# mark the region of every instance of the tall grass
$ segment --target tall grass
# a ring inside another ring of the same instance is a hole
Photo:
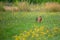
[[[0,2],[0,11],[4,11],[4,7],[3,9],[4,3],[2,2]]]
[[[56,12],[60,12],[60,4],[55,2],[49,2],[42,4],[41,8],[43,12],[43,9],[45,11]]]
[[[56,2],[60,3],[60,0],[0,0],[0,1],[5,2],[17,2],[15,3],[20,2],[28,1],[26,2],[31,3],[37,4],[35,3],[39,4],[49,2]]]
[[[7,6],[11,3],[8,3],[8,5],[5,5],[3,2],[2,4],[0,3],[1,4],[0,7],[1,10],[0,11],[5,11],[3,10],[8,11],[41,11],[46,12],[44,11],[53,12],[60,12],[60,4],[56,2],[48,2],[40,4],[28,4],[30,3],[23,1],[25,2],[20,2],[16,3],[18,4],[14,3],[10,6]]]

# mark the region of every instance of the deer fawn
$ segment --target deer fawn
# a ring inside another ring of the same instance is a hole
[[[40,16],[36,18],[37,23],[38,22],[41,22],[42,21],[42,17]]]

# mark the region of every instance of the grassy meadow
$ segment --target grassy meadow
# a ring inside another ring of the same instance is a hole
[[[14,13],[10,12],[0,12],[0,40],[60,40],[60,12],[12,12]],[[39,17],[37,16],[42,16],[42,22],[40,23],[36,22],[36,17]]]

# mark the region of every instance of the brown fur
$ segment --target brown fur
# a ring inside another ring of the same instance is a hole
[[[40,16],[36,18],[37,23],[38,22],[41,22],[42,21],[42,17]]]

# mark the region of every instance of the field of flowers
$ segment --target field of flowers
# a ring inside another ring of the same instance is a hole
[[[15,40],[60,40],[59,38],[55,38],[59,36],[60,32],[60,28],[56,27],[55,27],[51,29],[48,28],[43,26],[39,27],[35,26],[37,27],[33,27],[35,28],[29,30],[25,30],[24,32],[19,34],[19,35],[14,36]]]
[[[0,12],[0,40],[60,40],[60,12],[55,12],[57,13],[51,12],[52,13],[48,12],[13,12],[15,13],[9,12]],[[40,23],[36,22],[36,17],[39,17],[37,16],[42,16],[42,22]]]

